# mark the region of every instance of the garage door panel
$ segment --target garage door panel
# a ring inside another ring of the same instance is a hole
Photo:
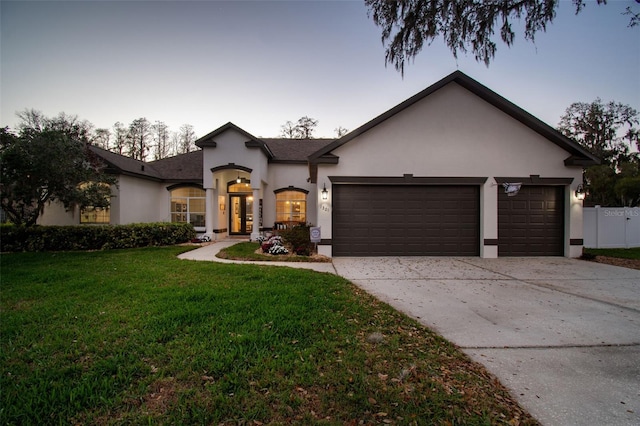
[[[333,202],[333,253],[337,256],[352,255],[356,256],[413,255],[462,255],[477,256],[479,252],[479,188],[475,186],[409,186],[361,185],[334,185]],[[357,212],[351,211],[354,207],[353,199],[366,200],[366,207],[359,203]],[[359,238],[368,239],[369,244],[360,244]]]
[[[564,188],[560,186],[523,186],[517,196],[509,197],[503,191],[499,191],[498,212],[498,256],[562,256],[564,252]]]

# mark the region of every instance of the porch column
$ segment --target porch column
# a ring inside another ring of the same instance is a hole
[[[260,211],[259,207],[260,197],[260,188],[252,188],[253,196],[252,210],[253,220],[252,232],[250,237],[252,241],[256,241],[260,234],[260,219],[259,215]]]
[[[205,235],[209,237],[213,240],[214,238],[213,232],[214,216],[214,208],[218,208],[214,204],[214,190],[211,188],[206,188],[205,211]]]

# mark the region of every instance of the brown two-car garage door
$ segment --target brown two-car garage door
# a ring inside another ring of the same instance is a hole
[[[564,186],[522,186],[518,194],[512,197],[507,196],[503,191],[499,189],[498,202],[498,256],[564,256]]]
[[[470,185],[354,185],[342,184],[333,186],[332,240],[333,256],[479,256],[479,187]]]

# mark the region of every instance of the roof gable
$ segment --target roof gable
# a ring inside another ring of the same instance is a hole
[[[249,140],[244,143],[247,148],[258,148],[262,150],[269,159],[273,159],[273,154],[265,143],[260,139],[252,135],[241,128],[230,122],[229,122],[197,140],[195,143],[199,148],[211,147],[215,148],[217,145],[215,138],[229,130],[233,130],[244,136]]]
[[[456,71],[363,125],[315,152],[309,156],[309,161],[313,163],[320,163],[334,150],[368,131],[374,127],[449,84],[454,83],[459,85],[523,124],[568,152],[571,156],[564,161],[566,166],[587,166],[599,163],[599,159],[591,154],[574,141],[561,134],[561,133],[514,104],[460,71]]]

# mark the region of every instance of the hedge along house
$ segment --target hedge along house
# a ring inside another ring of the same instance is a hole
[[[218,240],[229,235],[246,235],[255,238],[262,232],[297,223],[311,223],[323,229],[319,252],[329,256],[445,255],[450,256],[580,256],[582,248],[582,203],[575,194],[582,181],[582,168],[599,160],[558,132],[458,70],[428,88],[337,140],[316,139],[306,140],[257,138],[230,122],[196,141],[199,151],[149,163],[145,163],[95,148],[119,179],[118,189],[114,188],[109,223],[184,221],[194,224],[196,230]],[[504,183],[521,184],[516,196],[507,196]],[[88,212],[80,212],[70,221],[83,221]],[[42,222],[56,215],[45,215]]]

